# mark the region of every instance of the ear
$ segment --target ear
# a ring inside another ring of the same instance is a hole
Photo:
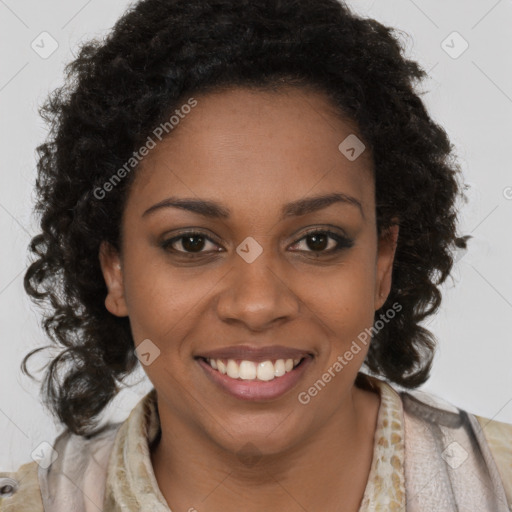
[[[375,289],[375,310],[380,309],[386,301],[391,289],[393,263],[397,244],[399,228],[398,221],[394,220],[395,224],[391,225],[379,238],[378,243],[377,266]]]
[[[128,316],[124,292],[124,287],[123,276],[120,257],[117,251],[108,242],[104,241],[100,244],[99,255],[99,259],[103,275],[108,291],[105,301],[106,309],[111,313],[119,317]]]

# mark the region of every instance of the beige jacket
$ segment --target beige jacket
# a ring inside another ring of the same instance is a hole
[[[374,454],[371,469],[359,512],[399,511],[414,512],[484,512],[504,512],[512,510],[512,425],[470,415],[431,395],[420,392],[398,392],[386,382],[372,377],[370,381],[381,397],[374,442]],[[136,406],[124,422],[112,425],[93,438],[87,439],[64,432],[58,436],[54,444],[59,457],[46,468],[36,462],[25,463],[17,471],[0,473],[0,512],[131,512],[140,511],[171,512],[158,486],[151,463],[150,454],[152,443],[157,440],[160,428],[156,403],[156,392],[153,388]]]

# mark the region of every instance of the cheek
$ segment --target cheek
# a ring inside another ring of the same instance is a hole
[[[375,260],[367,252],[355,251],[348,258],[338,265],[333,267],[323,275],[321,286],[313,286],[313,279],[309,284],[310,289],[315,290],[315,300],[327,310],[334,308],[346,319],[353,316],[359,318],[369,314],[373,318],[374,293],[376,278],[376,271]]]
[[[134,254],[125,256],[124,292],[131,326],[134,337],[136,343],[145,338],[154,339],[158,344],[166,347],[168,338],[176,338],[186,325],[188,314],[200,303],[201,294],[197,286],[191,287],[189,281],[184,279],[182,273],[166,264],[154,261],[148,264],[152,260]]]
[[[355,340],[370,341],[364,331],[373,326],[375,310],[374,292],[375,288],[375,265],[374,260],[368,257],[368,253],[354,255],[325,278],[322,285],[315,293],[315,310],[330,329],[331,335],[331,356],[334,357],[345,352]],[[361,347],[358,357],[364,358],[367,348],[366,344],[357,342]]]
[[[186,348],[188,341],[187,335],[193,329],[197,316],[194,312],[194,308],[200,307],[197,287],[189,287],[169,271],[165,272],[153,265],[143,271],[133,270],[141,267],[129,267],[125,282],[125,291],[131,330],[143,369],[155,387],[161,388],[166,383],[180,389],[183,379],[187,378],[187,368],[190,363]],[[146,363],[143,358],[146,353],[150,354]]]

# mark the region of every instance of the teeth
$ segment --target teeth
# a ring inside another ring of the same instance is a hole
[[[216,363],[218,367],[218,371],[223,374],[226,374],[226,366],[223,361],[219,360],[216,360]],[[208,360],[211,366],[211,361],[213,360]]]
[[[259,363],[257,367],[257,380],[269,381],[274,379],[275,375],[274,364],[270,361],[265,361]]]
[[[285,374],[286,372],[286,364],[284,360],[280,359],[275,362],[274,366],[275,376],[279,377]],[[286,361],[290,361],[293,368],[293,361],[289,359]],[[288,367],[290,366],[288,363]]]
[[[257,371],[255,363],[245,360],[240,362],[239,369],[239,377],[244,380],[251,380],[255,379],[257,375]]]
[[[228,360],[227,367],[227,375],[232,378],[235,379],[239,378],[239,365],[233,360]]]
[[[257,363],[246,360],[242,360],[239,365],[234,359],[223,360],[219,359],[206,359],[212,368],[218,371],[222,374],[226,374],[231,378],[236,379],[269,381],[282,376],[291,371],[301,361],[301,357],[294,359],[279,359],[274,362],[270,360]]]

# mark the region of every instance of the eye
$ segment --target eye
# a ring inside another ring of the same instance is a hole
[[[315,229],[307,232],[306,235],[296,242],[292,247],[299,245],[301,241],[306,240],[305,246],[310,250],[305,249],[305,252],[309,252],[325,254],[329,254],[337,252],[343,249],[353,247],[353,240],[332,231]],[[329,244],[329,239],[331,240],[331,244]]]
[[[353,240],[329,230],[322,230],[317,228],[309,231],[300,239],[291,246],[293,250],[323,254],[331,254],[353,246]],[[160,245],[164,250],[192,257],[196,255],[222,251],[210,237],[200,232],[186,232],[167,240],[163,241]],[[295,249],[304,239],[306,242],[307,249]],[[214,248],[210,250],[204,250],[208,245],[209,242]]]
[[[199,232],[187,232],[160,243],[163,249],[168,250],[186,255],[192,255],[196,253],[209,252],[213,251],[203,251],[204,247],[209,243],[216,245],[211,239],[204,234]],[[219,252],[217,249],[212,252]],[[178,249],[181,245],[182,250]]]

